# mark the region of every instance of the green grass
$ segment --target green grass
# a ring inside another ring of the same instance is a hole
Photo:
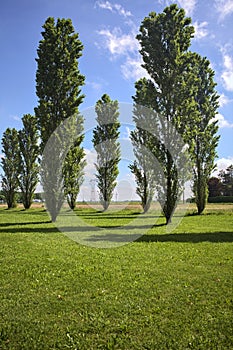
[[[199,216],[193,215],[193,208],[183,219],[173,232],[167,232],[163,219],[159,218],[155,225],[136,241],[116,248],[100,249],[76,243],[63,234],[50,222],[46,212],[42,208],[25,211],[20,209],[10,210],[0,208],[0,349],[22,350],[67,349],[134,349],[183,350],[187,349],[208,350],[229,350],[233,348],[233,205],[209,205],[204,215]],[[132,226],[138,209],[125,209],[119,212],[113,211],[102,214],[90,209],[78,209],[78,213],[86,223],[102,227],[118,227],[125,224]],[[107,232],[100,239],[104,240],[108,237]],[[148,219],[142,219],[144,228]],[[113,233],[112,242],[117,238]],[[122,235],[126,233],[122,228]]]

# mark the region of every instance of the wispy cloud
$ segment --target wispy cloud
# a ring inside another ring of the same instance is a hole
[[[225,53],[223,55],[223,62],[224,70],[221,76],[225,89],[229,91],[233,91],[233,60],[231,56]]]
[[[123,78],[127,80],[131,80],[135,81],[142,77],[147,76],[146,71],[141,67],[142,61],[138,51],[139,49],[139,44],[135,37],[137,35],[133,29],[128,33],[123,33],[120,28],[115,27],[113,30],[105,29],[101,30],[97,32],[103,39],[101,45],[97,44],[103,48],[108,50],[110,54],[110,59],[113,60],[120,58],[124,58],[124,63],[121,64],[121,71]]]
[[[222,93],[219,98],[219,103],[220,107],[223,107],[228,104],[232,102],[233,100],[228,98],[225,94]]]
[[[187,15],[192,16],[195,10],[197,2],[197,0],[178,0],[178,2],[180,6],[181,7],[185,9]]]
[[[208,22],[203,22],[199,23],[196,21],[193,25],[195,29],[195,35],[194,39],[199,40],[205,38],[209,33],[207,28],[206,27],[208,26]]]
[[[21,118],[19,116],[15,115],[10,115],[10,118],[18,122],[21,122]]]
[[[219,120],[218,121],[219,128],[233,128],[233,123],[231,123],[227,120],[226,120],[222,114],[218,113],[215,118],[215,120]]]
[[[123,134],[122,138],[121,139],[125,141],[130,141],[130,136],[132,128],[131,128],[127,126],[126,126],[124,131]]]
[[[100,83],[93,81],[87,81],[86,84],[87,85],[92,89],[97,92],[99,93],[100,92],[103,90],[103,85]]]
[[[215,0],[215,7],[218,13],[219,13],[219,17],[220,21],[224,20],[226,16],[227,16],[233,13],[233,0]]]
[[[191,16],[192,16],[195,10],[197,2],[197,0],[177,0],[177,2],[180,7],[185,9],[186,15]],[[159,0],[160,5],[161,4],[165,4],[163,5],[168,6],[171,4],[175,2],[172,0]]]
[[[108,1],[98,1],[96,2],[96,6],[98,6],[100,8],[111,11],[113,13],[117,13],[125,18],[133,16],[131,12],[126,10],[119,4],[115,3],[116,4],[111,3]]]
[[[147,72],[142,66],[142,61],[140,57],[134,57],[136,58],[129,57],[128,56],[126,60],[121,66],[121,70],[123,77],[127,80],[134,80],[134,81],[138,80],[143,77],[145,77],[149,78],[149,76]]]
[[[102,36],[104,41],[102,46],[106,47],[108,49],[112,56],[112,58],[115,56],[127,55],[129,53],[135,52],[135,50],[138,50],[138,43],[136,39],[135,38],[135,34],[133,33],[126,34],[122,33],[121,29],[116,27],[112,30],[112,31],[108,29],[104,29],[97,32],[100,36]]]
[[[212,174],[212,176],[218,176],[219,172],[222,170],[226,170],[226,168],[233,164],[233,157],[228,157],[230,158],[221,158],[216,161],[216,168]]]

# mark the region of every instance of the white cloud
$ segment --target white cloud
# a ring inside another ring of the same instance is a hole
[[[233,128],[233,123],[231,123],[225,119],[223,115],[219,113],[218,113],[215,118],[215,120],[218,120],[218,124],[220,128]]]
[[[113,13],[117,13],[122,16],[126,18],[132,16],[132,14],[131,12],[126,10],[119,4],[113,4],[108,1],[98,1],[97,0],[96,5],[103,9],[111,11]]]
[[[21,122],[21,118],[19,116],[15,115],[10,115],[10,118],[18,122]]]
[[[87,85],[89,86],[94,90],[98,92],[102,91],[103,87],[102,84],[97,82],[87,81],[86,84]]]
[[[178,0],[178,2],[180,6],[181,7],[185,9],[186,13],[188,16],[192,16],[193,12],[194,13],[197,1],[198,0]]]
[[[208,24],[208,22],[203,22],[199,23],[196,21],[193,25],[195,29],[195,36],[194,38],[198,40],[201,39],[205,38],[208,34],[208,29],[206,28]]]
[[[141,66],[142,62],[141,58],[139,57],[132,58],[128,56],[124,64],[121,65],[121,69],[123,76],[126,80],[137,80],[143,77],[145,77],[149,78],[147,71]]]
[[[197,1],[198,0],[177,0],[178,5],[182,8],[184,8],[187,16],[192,16],[195,10],[196,5]],[[159,0],[160,5],[161,4],[165,4],[163,5],[168,6],[171,4],[175,2],[172,0]]]
[[[233,61],[232,57],[227,54],[223,54],[223,65],[225,69],[222,74],[221,77],[222,78],[225,89],[229,91],[233,91]]]
[[[221,158],[216,161],[216,169],[213,171],[212,176],[217,176],[221,170],[225,170],[228,167],[233,164],[233,157],[228,157],[230,158]]]
[[[132,80],[134,81],[146,76],[148,77],[147,72],[141,67],[142,61],[141,57],[138,52],[139,48],[139,44],[135,37],[135,32],[133,31],[127,34],[123,33],[120,28],[114,28],[113,30],[105,29],[98,31],[98,34],[103,37],[102,48],[107,48],[110,53],[110,59],[116,59],[121,57],[125,58],[125,62],[121,64],[121,70],[123,78],[127,80]]]
[[[233,13],[233,0],[215,0],[215,7],[217,11],[219,14],[219,18],[221,21],[225,19],[224,18],[232,13]]]
[[[111,31],[108,29],[104,29],[97,32],[100,35],[104,38],[103,47],[107,47],[107,48],[113,56],[127,55],[131,52],[135,52],[136,49],[137,51],[139,46],[134,33],[124,34],[122,32],[120,28],[115,28]]]
[[[97,155],[94,149],[90,150],[89,149],[85,149],[85,159],[87,164],[84,169],[84,181],[80,188],[80,192],[78,198],[80,200],[86,200],[86,201],[99,199],[98,198],[97,191],[95,183],[93,180],[95,180],[95,176],[96,170],[95,166],[96,160]]]
[[[94,178],[94,175],[96,171],[95,165],[97,157],[96,151],[93,149],[91,150],[85,149],[85,158],[87,165],[86,165],[84,170],[85,174],[85,181],[88,181]]]
[[[222,107],[232,102],[233,100],[228,98],[225,94],[221,94],[219,98],[219,103],[220,107]]]
[[[123,136],[122,134],[121,140],[128,141],[130,141],[130,136],[132,128],[131,128],[127,126],[126,126],[124,131],[123,132]]]

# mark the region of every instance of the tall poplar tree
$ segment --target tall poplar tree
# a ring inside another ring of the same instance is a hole
[[[150,93],[149,95],[150,87],[150,83],[145,79],[143,79],[136,84],[137,93],[134,99],[135,103],[133,113],[133,120],[135,123],[135,129],[130,134],[130,138],[134,149],[135,161],[129,165],[130,171],[134,174],[136,182],[136,192],[140,198],[144,213],[146,213],[149,209],[155,193],[156,181],[155,167],[157,166],[153,152],[155,142],[158,142],[149,131],[154,129],[157,125],[156,115],[151,107],[150,109]],[[141,105],[137,105],[136,101],[140,101]]]
[[[37,63],[38,65],[36,76],[36,90],[39,101],[35,113],[37,118],[41,141],[41,149],[44,154],[41,164],[42,169],[41,174],[42,185],[44,189],[47,208],[51,215],[52,221],[55,221],[63,202],[64,198],[63,164],[65,155],[71,146],[68,140],[73,138],[73,130],[74,124],[76,124],[75,130],[78,130],[77,140],[81,137],[81,133],[83,129],[83,119],[78,112],[78,108],[84,97],[81,93],[80,87],[84,84],[84,76],[79,73],[78,60],[82,54],[83,46],[74,30],[71,19],[58,19],[56,24],[54,18],[49,17],[43,26],[44,30],[42,33],[43,39],[39,42]],[[79,152],[74,151],[70,153],[66,161],[75,162],[81,161]],[[67,123],[65,127],[57,132],[54,132],[58,126],[68,118],[72,118],[72,122]],[[77,142],[74,147],[78,147],[81,145]],[[47,143],[52,134],[51,142]],[[66,184],[69,179],[66,177]],[[72,156],[77,157],[74,160]]]
[[[2,192],[6,200],[9,209],[16,207],[16,194],[18,187],[18,176],[19,154],[18,131],[14,128],[7,128],[3,134],[2,141],[2,151],[4,156],[1,160],[1,165],[4,173],[2,176]]]
[[[22,197],[23,204],[25,209],[29,209],[32,203],[34,193],[38,182],[39,168],[38,162],[39,150],[39,139],[37,127],[37,121],[35,117],[29,114],[27,114],[22,117],[23,127],[18,133],[19,145],[19,175],[18,179]]]
[[[216,149],[219,139],[217,122],[216,117],[218,106],[218,99],[219,97],[215,88],[216,84],[214,81],[214,71],[211,69],[210,64],[206,57],[201,57],[199,54],[190,52],[185,59],[185,71],[183,75],[183,86],[186,91],[186,97],[183,101],[182,106],[183,110],[186,110],[186,117],[182,117],[185,125],[185,139],[189,145],[189,151],[190,157],[193,163],[193,189],[195,200],[197,206],[198,214],[201,214],[205,208],[208,197],[208,182],[215,167]]]
[[[120,145],[118,141],[120,124],[118,119],[119,115],[119,110],[118,101],[114,101],[106,94],[104,94],[101,99],[97,101],[95,108],[97,116],[96,120],[98,124],[93,132],[93,142],[97,155],[97,159],[96,168],[97,172],[96,176],[97,180],[97,185],[99,189],[99,193],[100,201],[105,211],[108,208],[112,198],[114,189],[116,186],[116,180],[119,173],[118,166],[120,159]]]
[[[163,172],[163,177],[159,172],[156,181],[158,196],[167,224],[170,222],[180,195],[180,190],[182,187],[183,179],[182,162],[184,161],[182,151],[182,146],[174,132],[174,129],[183,134],[183,126],[180,121],[180,105],[181,101],[180,86],[183,71],[182,58],[187,52],[194,32],[194,28],[191,24],[191,19],[186,17],[183,9],[179,9],[177,5],[174,4],[164,9],[163,13],[157,14],[154,12],[150,13],[143,21],[140,27],[140,33],[137,35],[141,48],[140,52],[143,59],[143,66],[147,71],[150,76],[149,80],[143,79],[136,84],[136,89],[139,87],[148,91],[142,101],[137,89],[134,100],[137,104],[141,105],[145,104],[153,110],[157,119],[157,125],[152,133],[157,135],[150,147],[151,150],[158,161]]]

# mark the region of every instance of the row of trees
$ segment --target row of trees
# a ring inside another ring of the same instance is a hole
[[[138,38],[141,48],[140,52],[144,62],[143,66],[151,77],[141,79],[135,83],[136,92],[133,98],[134,104],[133,119],[136,127],[130,134],[135,153],[135,162],[129,166],[136,178],[137,192],[140,197],[144,211],[148,210],[153,197],[156,191],[167,223],[170,222],[185,181],[191,177],[187,167],[187,152],[192,164],[193,189],[199,214],[204,210],[208,191],[207,183],[213,169],[218,141],[217,130],[217,122],[214,118],[218,107],[218,97],[215,90],[214,73],[207,59],[189,50],[194,31],[190,18],[185,17],[185,12],[176,5],[170,5],[160,14],[152,13],[142,21]],[[83,146],[83,118],[78,111],[84,97],[81,92],[81,88],[84,83],[84,76],[79,72],[78,60],[82,54],[83,46],[69,19],[58,19],[56,23],[51,17],[46,20],[38,50],[36,81],[36,91],[38,98],[38,105],[35,109],[35,117],[29,116],[34,128],[34,141],[40,140],[39,152],[35,142],[35,158],[40,152],[40,180],[44,189],[46,205],[53,221],[56,220],[65,196],[71,208],[74,208],[79,189],[83,179],[85,163]],[[116,183],[120,158],[120,146],[118,141],[120,124],[118,103],[105,94],[96,104],[97,125],[93,133],[93,143],[97,152],[96,175],[102,205],[105,211],[108,208]],[[29,143],[27,137],[21,146],[21,150],[14,155],[6,140],[11,133],[16,143],[20,144],[26,132],[24,124],[24,131],[18,133],[9,129],[5,132],[2,143],[5,156],[2,162],[5,175],[3,179],[3,189],[8,190],[7,178],[18,178],[15,183],[25,183],[20,188],[26,193],[31,193],[26,187],[29,175],[27,171],[28,164],[24,156],[23,146],[29,152]],[[32,156],[34,181],[30,188],[33,192],[38,176],[38,167]],[[10,168],[10,163],[13,156],[21,158],[21,166],[17,169]]]
[[[21,192],[21,196],[24,206],[26,209],[30,208],[32,202],[33,196],[39,177],[39,167],[38,162],[39,150],[38,141],[39,135],[38,135],[36,119],[33,115],[28,114],[23,116],[22,120],[23,126],[22,130],[18,131],[14,128],[7,128],[2,137],[2,150],[4,154],[4,158],[2,158],[2,166],[4,173],[2,177],[2,192],[8,204],[8,208],[12,208],[16,206],[16,195],[19,188]]]

